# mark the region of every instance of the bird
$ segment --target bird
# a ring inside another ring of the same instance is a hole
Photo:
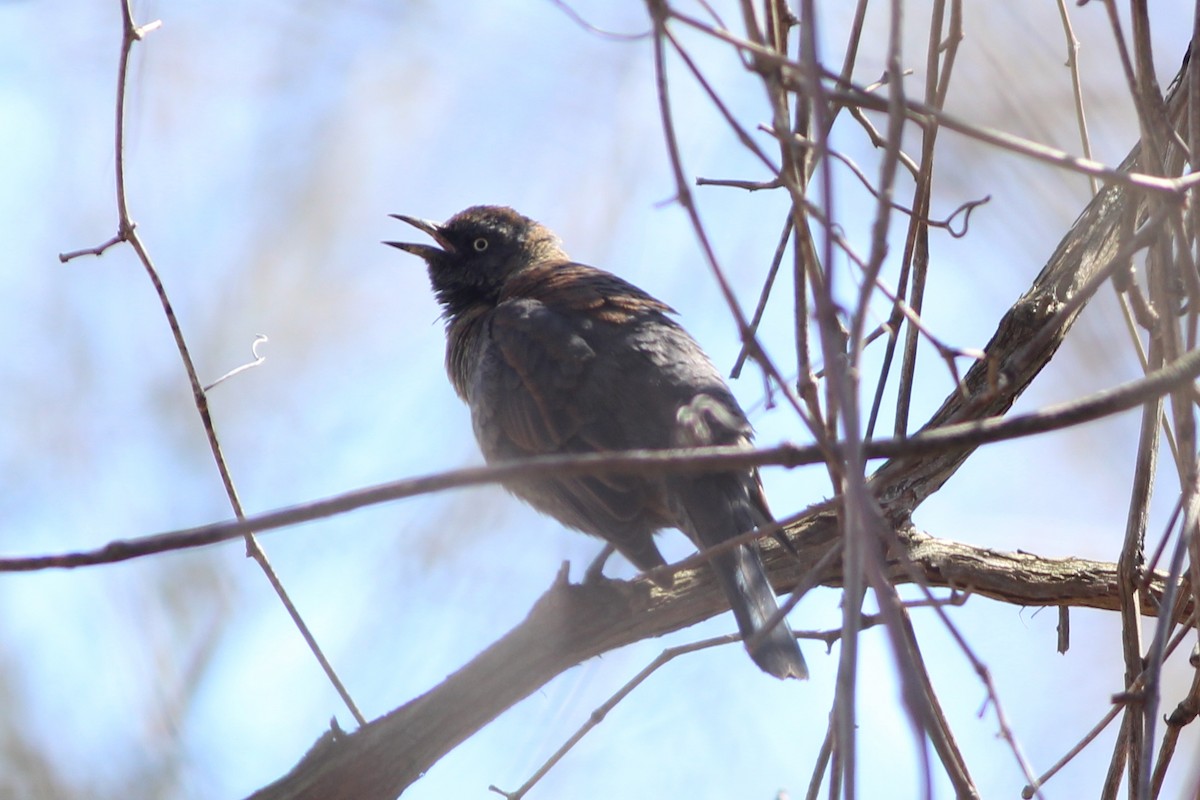
[[[505,206],[478,205],[463,210],[442,223],[400,214],[389,215],[430,236],[435,244],[383,242],[423,259],[446,325],[446,370],[455,391],[470,409],[474,433],[486,462],[499,463],[537,456],[722,445],[750,447],[754,430],[710,358],[674,318],[674,309],[615,274],[571,260],[558,237],[545,226]],[[614,474],[509,480],[504,488],[565,525],[600,538],[644,572],[666,564],[653,538],[662,529],[679,528],[702,552],[772,521],[759,474],[754,468],[703,474]],[[766,673],[779,678],[807,679],[809,670],[786,622],[767,625],[779,607],[755,542],[710,553],[708,560],[727,599],[752,660]]]

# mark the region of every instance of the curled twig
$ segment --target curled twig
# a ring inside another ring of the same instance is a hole
[[[216,386],[228,379],[242,372],[258,366],[265,362],[265,356],[259,353],[259,346],[269,341],[268,337],[264,334],[258,334],[255,338],[252,344],[252,352],[253,360],[243,364],[227,372],[211,383],[203,387],[204,392],[208,392]]]

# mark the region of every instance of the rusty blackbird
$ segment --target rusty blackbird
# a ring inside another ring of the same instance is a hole
[[[386,242],[423,259],[447,324],[446,368],[456,391],[470,407],[475,435],[488,463],[533,456],[711,445],[749,446],[753,429],[708,356],[671,316],[672,308],[611,273],[571,261],[551,230],[507,207],[475,206],[441,224],[407,216],[392,215],[431,236],[437,245]],[[709,474],[620,474],[513,481],[505,488],[562,523],[605,540],[643,571],[665,564],[652,536],[662,528],[679,528],[703,551],[771,520],[757,470]],[[785,622],[763,632],[777,605],[756,545],[750,543],[709,557],[754,662],[772,676],[807,678],[806,664]]]

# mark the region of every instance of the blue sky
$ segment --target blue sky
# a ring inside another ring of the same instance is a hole
[[[164,21],[138,48],[131,72],[126,151],[130,208],[170,294],[204,381],[248,360],[255,334],[268,334],[265,364],[214,389],[209,402],[246,509],[256,512],[398,478],[480,463],[467,416],[442,373],[442,327],[419,262],[378,242],[407,235],[389,212],[440,219],[477,202],[509,204],[553,227],[575,258],[615,271],[670,303],[723,370],[737,357],[735,330],[673,193],[658,117],[649,43],[614,42],[583,31],[550,2],[382,3],[142,3],[138,19]],[[176,353],[149,283],[128,247],[61,265],[57,253],[100,243],[114,233],[112,114],[120,19],[116,2],[0,5],[0,286],[0,419],[0,552],[56,552],[230,517]],[[0,734],[32,749],[0,748],[0,769],[25,796],[241,797],[289,769],[335,714],[347,729],[352,723],[241,545],[234,544],[97,569],[0,577],[0,699],[19,728]],[[378,716],[434,685],[520,619],[566,559],[579,571],[598,548],[491,487],[393,503],[262,537],[274,564],[368,718]],[[809,644],[810,683],[785,685],[762,676],[737,646],[677,661],[634,693],[546,778],[538,796],[800,796],[824,732],[838,659]],[[937,536],[1002,548],[1110,559],[1119,551],[1137,423],[1132,415],[1038,440],[982,450],[916,518]],[[982,347],[1002,312],[1027,286],[1088,197],[1086,180],[942,134],[935,216],[990,193],[963,241],[936,234],[927,321],[949,343]],[[974,599],[951,615],[991,670],[1027,755],[1042,770],[1093,724],[1120,683],[1119,632],[1115,615],[1075,611],[1071,652],[1054,654],[1056,615]],[[1078,152],[1061,33],[1052,6],[967,5],[967,32],[949,105],[958,115]],[[438,763],[405,797],[487,796],[488,784],[514,789],[604,700],[665,646],[732,630],[725,616],[670,637],[634,645],[569,671]],[[915,618],[938,689],[985,796],[1016,794],[1023,782],[986,712],[982,685],[935,621]],[[864,635],[860,702],[864,796],[887,797],[914,780],[915,758],[882,634]],[[752,306],[786,211],[782,195],[706,187],[695,193],[717,251],[745,308]],[[1019,409],[1065,400],[1137,375],[1109,293],[1099,299]],[[1074,10],[1097,158],[1116,163],[1138,135],[1100,7]],[[700,90],[673,62],[672,89],[686,168],[691,176],[762,178],[761,168],[724,129]],[[714,85],[749,124],[769,119],[762,94],[726,49],[689,39]],[[807,440],[802,426],[782,409],[762,410],[760,377],[750,369],[734,386],[766,443]],[[776,513],[788,514],[830,493],[820,470],[772,471],[765,476]],[[1154,6],[1159,74],[1172,76],[1186,40],[1181,2]],[[1050,797],[1095,791],[1113,741],[1108,734],[1050,786]],[[865,251],[872,204],[843,172],[835,212],[849,239]],[[792,364],[788,285],[765,318],[762,337],[775,358]],[[599,26],[632,33],[648,27],[640,5],[575,4]],[[839,594],[818,589],[791,616],[798,629],[837,625]],[[914,419],[923,419],[953,387],[931,358],[921,376]],[[923,8],[912,8],[905,61],[923,81]],[[864,165],[875,163],[861,133],[849,125],[836,129],[834,143]],[[831,10],[823,40],[837,64],[846,20]],[[870,83],[883,70],[879,47],[865,49],[856,79]],[[667,534],[663,548],[678,558],[690,551],[680,535]],[[871,42],[883,42],[883,10],[867,26]],[[1172,706],[1187,676],[1172,673]]]

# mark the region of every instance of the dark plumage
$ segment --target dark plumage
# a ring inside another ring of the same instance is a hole
[[[441,224],[394,214],[432,237],[438,245],[387,242],[426,260],[432,285],[447,322],[447,371],[458,394],[470,407],[475,433],[487,462],[532,456],[705,445],[749,445],[753,430],[727,386],[700,347],[669,315],[673,309],[613,274],[571,261],[550,230],[508,208],[476,205]],[[640,569],[648,570],[665,563],[652,537],[660,528],[679,528],[704,550],[771,520],[757,471],[698,475],[612,475],[510,483],[506,488],[563,523],[606,540]],[[737,547],[709,558],[745,639],[758,641],[750,655],[763,670],[778,677],[808,677],[804,660],[785,623],[758,635],[778,606],[755,545]]]

